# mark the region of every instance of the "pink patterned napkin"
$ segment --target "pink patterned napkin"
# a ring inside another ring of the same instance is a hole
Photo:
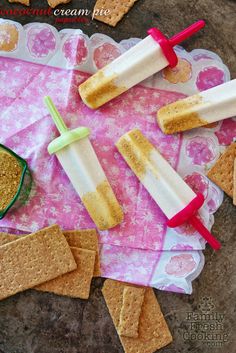
[[[55,156],[50,157],[47,151],[47,146],[58,134],[54,125],[42,101],[44,95],[50,95],[59,109],[69,127],[87,126],[92,130],[91,140],[103,167],[124,210],[125,218],[123,223],[110,231],[100,232],[100,256],[103,276],[151,286],[161,289],[191,293],[191,282],[201,271],[204,261],[201,251],[206,246],[200,235],[187,225],[175,230],[166,229],[166,218],[122,159],[114,145],[118,138],[130,129],[140,128],[144,133],[186,180],[194,190],[203,192],[206,198],[205,204],[201,211],[201,217],[209,229],[213,223],[213,215],[222,202],[222,192],[204,176],[205,172],[218,157],[223,145],[229,144],[236,134],[236,123],[234,119],[230,119],[211,127],[199,129],[183,134],[165,136],[158,127],[156,121],[156,111],[162,106],[199,90],[203,90],[229,79],[227,69],[215,54],[207,51],[200,50],[187,53],[181,48],[176,48],[180,59],[178,67],[173,70],[166,70],[162,73],[133,88],[97,111],[92,111],[83,104],[77,91],[78,85],[88,77],[86,72],[94,72],[135,43],[136,40],[125,41],[118,44],[108,37],[100,34],[93,35],[90,39],[78,30],[65,30],[59,33],[51,26],[44,24],[29,24],[23,29],[18,23],[7,21],[8,25],[20,33],[19,40],[13,51],[0,51],[0,135],[1,142],[14,150],[27,160],[32,171],[35,183],[28,203],[2,220],[0,227],[25,232],[30,232],[50,224],[57,223],[64,229],[90,228],[94,225]],[[0,22],[0,41],[9,40],[9,36],[1,32],[1,24],[6,22]]]

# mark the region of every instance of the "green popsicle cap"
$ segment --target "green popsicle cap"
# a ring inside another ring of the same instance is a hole
[[[44,97],[44,102],[48,109],[56,126],[59,131],[61,135],[57,138],[52,141],[48,146],[48,150],[49,154],[52,154],[57,152],[67,146],[76,141],[84,138],[90,135],[90,131],[88,128],[84,127],[80,127],[73,130],[69,130],[65,124],[65,123],[62,117],[55,106],[52,100],[49,96],[45,96],[47,97]]]

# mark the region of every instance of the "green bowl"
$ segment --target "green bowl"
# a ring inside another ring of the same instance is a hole
[[[32,176],[27,164],[27,162],[14,152],[3,145],[0,144],[0,153],[2,149],[3,150],[14,157],[18,162],[21,167],[21,176],[17,192],[16,193],[7,206],[2,210],[0,210],[0,219],[4,218],[4,217],[10,209],[11,211],[20,207],[21,205],[25,204],[28,199],[32,186]]]

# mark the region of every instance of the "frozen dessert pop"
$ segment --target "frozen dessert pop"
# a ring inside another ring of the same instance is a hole
[[[192,129],[225,119],[236,115],[236,79],[233,80],[192,96],[165,106],[160,109],[157,114],[157,121],[162,131],[166,134],[172,134],[174,133]]]
[[[88,128],[82,127],[72,130],[68,130],[61,116],[54,105],[50,97],[45,97],[45,102],[58,129],[61,134],[61,136],[52,141],[48,146],[48,150],[50,154],[56,153],[58,159],[81,199],[88,212],[98,228],[104,230],[114,227],[123,221],[123,213],[103,170],[100,164],[90,141],[88,137],[90,133]]]
[[[161,31],[156,28],[151,28],[148,32],[149,36],[130,49],[122,55],[106,66],[80,85],[79,92],[82,99],[87,106],[93,109],[98,108],[104,104],[150,76],[158,72],[167,66],[174,67],[178,64],[178,59],[173,47],[181,42],[204,27],[205,23],[204,21],[200,20],[170,39],[166,38]]]
[[[196,194],[184,181],[142,133],[141,131],[135,129],[127,133],[120,138],[116,144],[119,151],[129,166],[133,171],[161,209],[168,219],[167,225],[172,228],[179,226],[185,222],[189,222],[205,239],[214,249],[218,249],[222,246],[205,227],[196,216],[197,210],[203,205],[204,199],[203,194]]]

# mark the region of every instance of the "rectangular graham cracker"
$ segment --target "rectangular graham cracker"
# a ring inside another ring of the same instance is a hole
[[[233,198],[233,177],[234,161],[236,157],[236,142],[235,142],[230,145],[217,161],[214,166],[210,169],[207,175],[210,180],[211,180],[218,186],[227,194],[232,198]]]
[[[70,247],[74,247],[79,248],[95,251],[96,253],[94,271],[93,277],[98,277],[101,275],[100,268],[99,254],[98,239],[97,233],[95,229],[87,229],[83,230],[79,230],[65,231],[63,233]],[[14,235],[0,232],[0,246],[16,240],[24,236]]]
[[[119,336],[124,349],[126,353],[152,353],[172,342],[172,337],[162,313],[152,288],[146,288],[139,323],[139,337],[137,338],[123,336]],[[123,303],[123,289],[128,286],[136,288],[136,286],[109,279],[105,281],[102,291],[103,295],[117,331],[118,331],[121,310]]]
[[[30,0],[8,0],[10,4],[11,3],[18,3],[22,4],[26,6],[29,6],[30,4]]]
[[[0,232],[0,246],[2,246],[11,242],[22,238],[22,236],[16,235],[5,233]]]
[[[233,203],[236,207],[236,157],[234,160],[234,164],[233,179]]]
[[[144,298],[145,290],[144,288],[137,288],[128,286],[124,288],[123,293],[123,302],[120,314],[119,328],[118,330],[119,334],[124,336],[131,337],[138,337],[138,332],[140,313],[141,315],[142,306]]]
[[[80,230],[64,231],[63,233],[65,236],[68,243],[71,247],[75,247],[90,250],[92,250],[96,252],[95,264],[94,268],[94,272],[93,276],[98,278],[101,274],[100,267],[99,255],[98,236],[97,231],[94,229],[83,229],[85,230]]]
[[[131,8],[137,0],[125,0],[127,1],[121,0],[97,0],[94,9],[95,16],[94,17],[95,19],[114,27],[117,25],[117,24]],[[110,10],[109,14],[108,15],[102,14],[99,11],[103,9],[106,10]]]
[[[55,8],[57,6],[61,4],[66,4],[72,1],[70,0],[47,0],[49,6],[53,8]]]
[[[68,296],[74,298],[88,299],[89,297],[91,282],[93,276],[95,260],[96,255],[95,251],[88,250],[76,248],[71,247],[72,252],[74,257],[77,264],[77,269],[71,272],[64,275],[58,277],[35,288],[40,291],[49,292],[56,293],[54,294]]]
[[[75,270],[77,266],[69,246],[63,234],[58,226],[55,225],[50,227],[45,228],[34,233],[20,238],[0,247],[0,299],[6,298],[17,293],[33,287],[44,282],[48,281],[68,272]]]

